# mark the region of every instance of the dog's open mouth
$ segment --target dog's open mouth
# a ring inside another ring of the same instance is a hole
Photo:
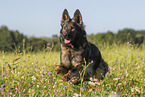
[[[64,39],[64,42],[67,44],[71,42],[71,40]]]

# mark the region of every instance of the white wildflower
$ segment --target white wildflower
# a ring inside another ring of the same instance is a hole
[[[135,87],[135,89],[139,94],[140,92],[140,88],[139,87]]]
[[[122,83],[118,83],[118,85],[122,85]]]
[[[80,97],[82,95],[80,94],[74,93],[74,96],[72,97]]]
[[[63,85],[63,83],[60,83],[60,85]]]
[[[91,76],[90,78],[91,82],[93,79]]]
[[[95,82],[96,85],[100,85],[100,83],[99,82]]]
[[[24,79],[24,76],[20,77],[23,79]]]
[[[92,81],[97,81],[99,80],[94,78],[94,80],[91,76],[90,79]]]
[[[121,97],[120,94],[115,91],[111,91],[113,92],[107,97]]]
[[[93,86],[95,86],[95,83],[90,81],[87,83]]]
[[[94,92],[93,89],[89,89],[88,93],[89,92]]]
[[[52,87],[55,88],[55,85]]]
[[[113,80],[118,80],[122,78],[120,78],[113,78]]]
[[[33,79],[31,80],[36,80],[35,76],[30,77]]]

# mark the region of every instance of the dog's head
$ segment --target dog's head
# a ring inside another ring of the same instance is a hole
[[[80,37],[86,37],[86,32],[85,34],[83,23],[81,14],[79,10],[77,9],[74,14],[74,17],[71,19],[69,15],[67,10],[65,9],[62,15],[61,25],[62,27],[61,32],[60,30],[61,43],[65,45],[65,46],[69,46],[74,44]]]

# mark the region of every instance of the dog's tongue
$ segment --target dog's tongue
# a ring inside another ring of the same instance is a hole
[[[65,39],[65,41],[64,39],[65,43],[70,43],[70,40]]]

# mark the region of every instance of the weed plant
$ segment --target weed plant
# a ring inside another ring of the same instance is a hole
[[[135,46],[131,45],[129,42],[126,44],[115,44],[115,43],[111,46],[110,46],[106,44],[100,45],[99,48],[102,54],[103,59],[108,63],[109,67],[109,71],[106,75],[104,79],[100,81],[94,78],[91,78],[90,81],[83,81],[83,71],[81,74],[81,83],[78,85],[74,85],[68,82],[63,80],[62,76],[58,75],[57,76],[54,71],[56,64],[57,66],[60,62],[60,53],[58,52],[54,52],[50,50],[46,50],[35,53],[33,53],[24,48],[20,53],[19,49],[18,49],[13,52],[9,53],[7,53],[3,51],[0,52],[0,96],[3,97],[39,97],[109,97],[107,96],[113,97],[114,95],[120,97],[118,96],[125,97],[145,97],[145,47],[139,48]]]

